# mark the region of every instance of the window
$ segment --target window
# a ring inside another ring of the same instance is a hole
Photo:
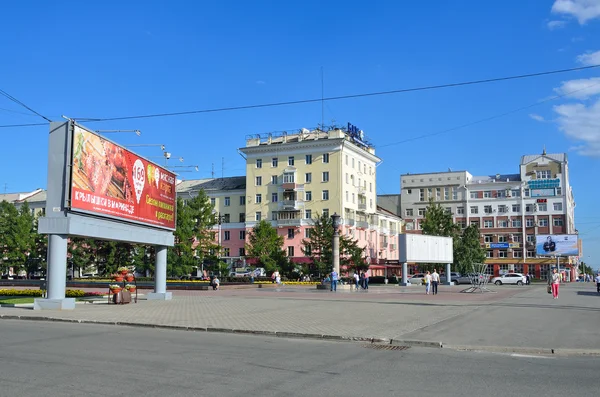
[[[478,192],[472,192],[474,191],[470,192],[470,198],[473,199],[477,199],[478,197]]]
[[[352,202],[354,205],[355,201],[355,193],[352,193]]]
[[[530,190],[528,189],[524,189],[523,193],[524,197],[529,197],[530,195]]]
[[[547,227],[548,225],[548,219],[546,218],[540,218],[542,219],[538,219],[538,225],[541,227]]]
[[[246,236],[246,232],[245,230],[241,230],[240,232],[239,230],[239,239],[241,240],[245,240]]]
[[[323,190],[322,193],[322,200],[329,200],[329,191],[327,190]]]
[[[551,177],[551,171],[549,170],[539,170],[541,171],[536,171],[536,179],[550,179]]]
[[[295,183],[295,173],[291,172],[284,172],[283,177],[283,182],[284,184],[291,183]]]
[[[522,258],[522,251],[520,250],[514,250],[513,253],[513,258]]]
[[[486,251],[486,258],[493,258],[493,251]]]
[[[354,169],[355,167],[355,160],[356,159],[352,158],[351,163],[352,168]]]
[[[483,193],[483,197],[486,198],[491,198],[492,196],[492,192],[490,191],[484,191]]]
[[[278,158],[272,158],[272,167],[277,167],[278,165]]]
[[[305,176],[305,183],[311,183],[312,181],[312,173],[306,173]]]
[[[278,202],[278,193],[272,193],[271,201],[274,202]]]
[[[532,204],[526,204],[525,209],[526,212],[533,212],[534,208],[534,205]]]
[[[498,220],[497,223],[499,228],[504,228],[508,227],[508,221],[506,220]]]
[[[314,230],[310,228],[306,228],[305,230],[304,228],[305,235],[304,237],[308,239],[311,238],[312,230]]]
[[[561,218],[553,218],[553,225],[556,226],[563,226],[563,219]]]
[[[502,198],[506,197],[506,190],[498,190],[496,193],[496,197],[498,198]]]
[[[312,210],[308,209],[306,210],[305,211],[305,218],[307,219],[311,219],[312,217]]]
[[[513,204],[512,207],[512,212],[520,212],[521,208],[520,210],[520,205],[518,204]]]
[[[329,173],[330,172],[326,171],[322,173],[322,182],[328,182],[329,180]]]
[[[547,211],[547,203],[539,203],[541,204],[537,204],[538,210],[539,211]]]
[[[498,238],[498,242],[507,242],[508,240],[507,236],[505,235],[499,235]]]
[[[329,209],[323,209],[322,212],[323,216],[327,218],[329,218]]]
[[[369,208],[373,209],[371,208],[373,208],[373,199],[370,199],[369,202]]]
[[[447,187],[445,187],[444,190],[444,200],[450,200],[450,189]]]
[[[452,210],[452,208],[450,207],[445,207],[445,213],[448,214],[453,215]]]
[[[556,195],[558,196],[562,195],[562,191],[561,187],[557,187],[556,190]]]
[[[499,258],[505,258],[509,257],[507,255],[507,251],[505,250],[499,250],[498,255]]]
[[[312,163],[312,156],[311,154],[307,154],[305,157],[305,161],[307,165],[313,164]]]
[[[462,229],[466,228],[466,221],[464,220],[459,220],[461,221],[457,221],[456,224]]]
[[[492,207],[491,205],[488,205],[484,206],[484,213],[487,214],[491,214],[492,212]]]
[[[426,208],[419,208],[418,211],[418,216],[425,216],[426,210]]]
[[[436,188],[436,200],[441,200],[441,188]]]
[[[478,214],[478,207],[476,206],[471,206],[470,209],[470,213],[473,214]]]
[[[477,220],[471,220],[470,222],[470,226],[474,226],[479,228],[479,221]]]
[[[347,173],[345,174],[346,184],[350,183],[349,182],[349,174]]]
[[[211,206],[212,206],[214,207],[216,202],[215,199],[216,198],[210,198],[210,200]]]
[[[230,206],[230,197],[225,197],[224,200],[224,206]]]
[[[540,278],[543,279],[547,279],[548,275],[550,271],[550,265],[539,265],[540,271]],[[530,266],[532,266],[531,264]]]
[[[527,258],[534,258],[535,256],[535,251],[527,251]]]
[[[294,238],[295,230],[294,228],[288,228],[287,231],[287,236],[289,239],[293,239]]]
[[[305,194],[305,201],[312,201],[312,191],[306,191]]]
[[[520,227],[522,226],[521,219],[512,219],[512,225],[513,229],[515,227]]]
[[[278,216],[278,212],[274,211],[272,212],[272,216],[271,220],[275,221],[279,219]],[[282,217],[281,219],[283,219]]]
[[[512,237],[512,241],[515,242],[520,242],[518,243],[522,242],[522,236],[518,234],[513,234]]]
[[[345,155],[345,164],[348,165],[348,155]]]
[[[262,195],[260,194],[256,194],[255,200],[256,204],[258,204],[262,203]]]
[[[369,182],[369,192],[372,192],[372,184],[373,183]],[[411,192],[409,188],[409,190],[409,195]]]
[[[491,220],[484,220],[484,228],[493,228],[493,221]]]
[[[223,256],[225,257],[229,257],[230,255],[230,248],[224,248],[223,251]]]
[[[261,186],[262,184],[262,176],[258,176],[254,179],[256,179],[256,186]]]
[[[345,191],[345,200],[348,201],[349,201],[349,191]]]
[[[484,235],[484,242],[487,243],[492,243],[493,241],[493,236],[491,235]]]
[[[226,241],[230,240],[230,231],[224,231],[224,240]]]
[[[508,207],[505,205],[502,205],[498,206],[498,212],[501,213],[506,213],[508,211]]]
[[[277,175],[272,175],[271,180],[271,184],[273,185],[277,185],[278,179]]]
[[[419,189],[419,201],[425,201],[425,194],[424,189]]]
[[[519,189],[514,189],[512,190],[511,191],[511,196],[514,197],[521,197],[521,193]]]
[[[458,200],[458,188],[456,187],[452,187],[452,200]]]
[[[256,159],[256,168],[262,168],[262,159]]]
[[[535,243],[535,235],[531,234],[529,235],[527,235],[526,238],[528,243]]]
[[[246,214],[244,213],[240,213],[239,216],[239,222],[245,222],[246,218],[245,217]]]
[[[245,205],[246,203],[246,196],[240,196],[239,204],[241,205]]]
[[[258,210],[255,214],[255,219],[256,221],[260,221],[261,219],[261,212],[259,211]]]
[[[294,166],[294,156],[289,156],[288,159],[288,166]]]
[[[428,191],[428,199],[432,199],[434,198],[433,193],[433,188],[429,188],[427,189]]]
[[[413,209],[407,209],[405,210],[406,216],[411,216],[412,218],[413,214]]]
[[[556,211],[562,211],[562,203],[558,202],[557,203],[553,203],[553,210]]]
[[[534,225],[534,219],[529,218],[527,219],[526,220],[526,227],[533,227]]]
[[[323,156],[323,163],[329,163],[329,153],[324,153]]]
[[[460,215],[464,214],[465,210],[464,212],[464,207],[457,207],[457,214],[462,214]]]

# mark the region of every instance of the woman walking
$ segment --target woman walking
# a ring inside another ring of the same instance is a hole
[[[429,271],[428,270],[425,276],[426,292],[427,295],[428,293],[429,295],[431,286],[432,278],[432,277]]]
[[[553,299],[558,299],[559,291],[560,280],[561,276],[557,273],[557,269],[553,269],[553,272],[551,280],[551,286],[553,297]]]

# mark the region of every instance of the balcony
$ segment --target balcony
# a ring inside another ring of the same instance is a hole
[[[367,204],[365,203],[358,203],[358,210],[365,211],[367,208]]]
[[[388,243],[386,242],[381,242],[380,245],[380,249],[386,249],[388,245]]]
[[[355,224],[355,220],[350,218],[344,220],[344,224],[347,226],[354,226]]]
[[[296,226],[301,226],[302,219],[280,219],[278,220],[277,221],[277,226],[282,227],[291,226],[295,227]]]
[[[304,184],[300,184],[292,182],[285,182],[281,184],[282,189],[287,190],[291,190],[295,191],[296,190],[300,190],[304,189]]]
[[[283,200],[279,202],[279,210],[288,211],[299,211],[301,206],[302,202],[298,200]]]
[[[357,228],[368,229],[369,225],[370,224],[366,221],[358,221],[357,220],[356,225]]]

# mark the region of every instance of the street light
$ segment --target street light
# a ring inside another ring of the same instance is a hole
[[[97,130],[94,132],[99,133],[104,133],[102,134],[109,133],[134,133],[138,136],[142,135],[140,130]]]
[[[333,236],[332,247],[333,265],[333,269],[339,276],[339,237],[340,215],[335,213],[331,216],[333,227]]]
[[[124,147],[160,147],[162,151],[165,151],[165,147],[166,148],[164,144],[133,144],[131,145],[124,145]]]
[[[199,171],[199,166],[197,165],[191,165],[187,166],[172,166],[168,168],[193,168],[196,172]],[[179,172],[185,172],[187,171],[176,171]],[[187,172],[192,172],[190,171],[192,170],[188,171]]]

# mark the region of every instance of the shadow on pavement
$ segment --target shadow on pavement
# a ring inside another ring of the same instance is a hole
[[[600,294],[598,292],[590,291],[577,291],[577,295],[588,296],[600,296]]]

